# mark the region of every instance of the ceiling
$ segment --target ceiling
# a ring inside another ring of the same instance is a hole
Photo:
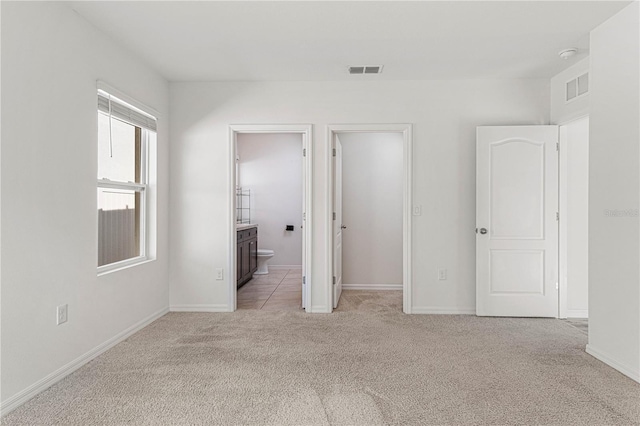
[[[493,78],[549,78],[587,55],[590,31],[627,5],[629,1],[390,1],[377,2],[357,1],[282,2],[262,1],[253,2],[237,1],[222,2],[194,1],[74,1],[66,3],[88,21],[140,57],[170,81],[343,80],[403,80]],[[347,72],[348,65],[384,65],[383,74],[351,76]],[[558,51],[569,47],[578,47],[581,53],[569,60],[559,60]]]

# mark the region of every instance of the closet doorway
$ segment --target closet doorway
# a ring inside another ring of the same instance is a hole
[[[394,290],[402,291],[402,310],[410,314],[411,307],[411,125],[400,124],[396,125],[330,125],[327,130],[329,151],[328,156],[329,222],[327,229],[329,245],[328,260],[328,276],[332,278],[326,292],[332,308],[338,308],[343,290],[363,290],[367,291]]]

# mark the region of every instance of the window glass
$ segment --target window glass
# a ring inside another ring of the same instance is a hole
[[[104,188],[98,188],[98,233],[99,237],[98,258],[98,266],[101,266],[140,256],[140,193],[132,190]]]
[[[110,120],[108,115],[98,112],[98,179],[108,179],[113,181],[128,182],[140,182],[139,175],[136,180],[136,127],[130,124],[126,123],[114,118]],[[109,124],[111,120],[111,131]]]

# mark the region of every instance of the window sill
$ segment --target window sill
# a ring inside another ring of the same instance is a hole
[[[134,267],[145,264],[150,263],[156,260],[145,257],[137,257],[130,259],[102,266],[97,268],[97,275],[98,277],[116,272]]]

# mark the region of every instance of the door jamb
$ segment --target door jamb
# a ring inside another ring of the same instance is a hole
[[[303,149],[305,153],[303,160],[303,228],[304,236],[303,259],[303,274],[306,286],[304,303],[306,312],[311,313],[312,265],[312,247],[313,223],[312,219],[313,157],[313,126],[309,124],[233,124],[229,126],[229,187],[228,236],[229,246],[227,311],[234,312],[237,307],[237,280],[236,273],[237,269],[236,258],[237,253],[236,222],[236,149],[237,135],[243,133],[265,134],[274,133],[288,133],[301,134],[303,138]]]
[[[325,289],[329,312],[333,310],[333,286],[332,282],[333,272],[333,230],[332,215],[334,206],[332,193],[333,183],[332,154],[333,142],[336,134],[345,133],[401,133],[403,137],[403,313],[412,314],[412,204],[413,200],[412,187],[412,124],[331,124],[327,126],[326,156],[326,164],[327,186],[325,191],[326,219],[325,239],[327,266],[326,274],[327,282]]]

